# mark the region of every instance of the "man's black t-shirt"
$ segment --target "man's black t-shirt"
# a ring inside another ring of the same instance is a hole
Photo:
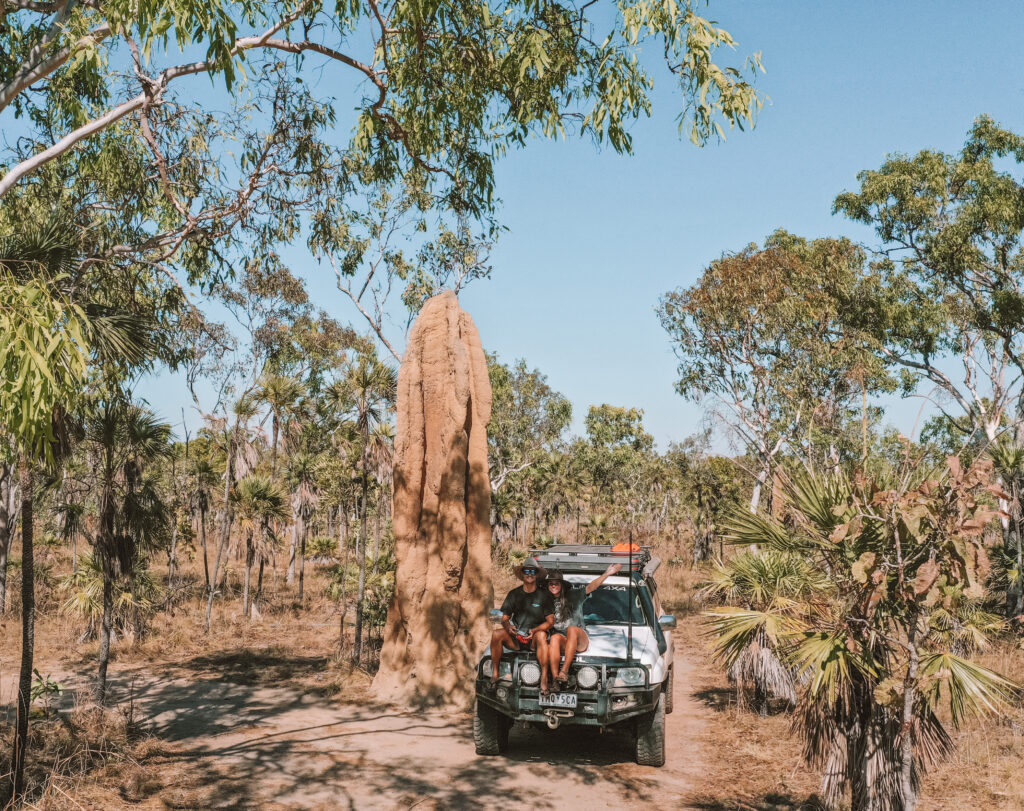
[[[527,594],[521,586],[510,591],[502,605],[502,613],[510,617],[515,625],[522,633],[526,633],[544,622],[547,615],[554,613],[554,605],[551,595],[545,590],[539,588]]]

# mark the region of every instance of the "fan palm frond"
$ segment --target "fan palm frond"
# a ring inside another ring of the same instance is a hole
[[[1019,686],[989,669],[948,652],[937,652],[922,658],[921,670],[926,686],[923,691],[930,706],[937,706],[945,691],[948,697],[953,723],[958,726],[968,716],[1005,711],[1020,691]]]
[[[700,598],[707,601],[717,598],[733,605],[746,605],[757,608],[766,606],[782,598],[809,599],[830,589],[832,585],[824,572],[810,564],[806,558],[800,555],[770,548],[759,554],[744,553],[726,563],[713,565],[708,581],[703,584],[698,593]]]

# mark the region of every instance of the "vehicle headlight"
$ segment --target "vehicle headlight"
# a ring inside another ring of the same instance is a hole
[[[578,686],[584,689],[592,689],[598,684],[598,673],[595,668],[588,666],[584,666],[579,669],[576,674],[576,678]]]
[[[511,678],[512,668],[511,662],[506,660],[501,660],[499,663],[499,678],[504,679]],[[481,672],[483,677],[491,677],[492,658],[486,656],[481,663]]]
[[[618,670],[612,683],[612,687],[630,687],[643,686],[645,679],[644,670],[639,667],[626,667]]]
[[[520,668],[520,678],[522,683],[529,686],[535,685],[539,682],[541,673],[539,665],[535,662],[530,662],[523,664]]]

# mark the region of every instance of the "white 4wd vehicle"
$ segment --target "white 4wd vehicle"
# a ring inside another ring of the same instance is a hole
[[[492,670],[489,651],[478,664],[474,721],[474,738],[477,755],[496,755],[506,752],[510,729],[515,722],[545,723],[552,730],[563,724],[597,727],[628,726],[634,735],[636,760],[640,765],[661,766],[665,763],[665,715],[672,711],[674,617],[662,614],[653,575],[661,562],[651,555],[649,547],[633,547],[633,553],[615,552],[607,545],[558,545],[530,552],[547,571],[561,571],[574,599],[581,599],[586,585],[613,563],[622,564],[622,574],[608,578],[602,586],[584,598],[583,613],[590,644],[586,652],[575,656],[567,688],[545,697],[539,692],[540,666],[533,651],[505,651],[499,665],[499,683],[493,691],[488,685]],[[501,611],[494,610],[491,616],[500,621]]]

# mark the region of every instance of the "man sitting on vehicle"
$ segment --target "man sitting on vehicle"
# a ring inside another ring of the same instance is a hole
[[[551,594],[538,588],[538,581],[547,575],[535,558],[530,557],[514,569],[516,576],[522,581],[522,585],[511,590],[506,597],[501,608],[502,613],[501,626],[492,632],[491,647],[492,674],[488,685],[493,689],[499,680],[499,667],[503,648],[518,650],[525,646],[536,651],[539,662],[547,662],[547,632],[554,623],[554,606]],[[542,668],[542,689],[546,688],[547,668]]]

